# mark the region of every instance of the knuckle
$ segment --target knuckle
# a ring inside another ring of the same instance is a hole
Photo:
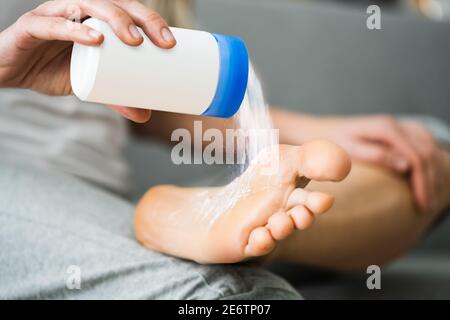
[[[82,9],[79,5],[75,3],[70,3],[66,8],[65,13],[65,17],[69,20],[80,22],[82,19]]]
[[[30,24],[30,22],[33,18],[36,15],[32,12],[34,11],[30,11],[25,13],[17,19],[14,25],[17,31],[22,31],[27,30]]]
[[[122,20],[127,19],[127,17],[125,13],[121,10],[117,8],[115,8],[112,12],[110,19],[115,21],[116,20]]]
[[[61,29],[61,28],[58,23],[57,20],[51,20],[49,21],[48,30],[48,35],[51,36],[55,36],[57,30]],[[67,24],[64,25],[67,26]]]
[[[153,11],[149,11],[145,16],[144,19],[146,22],[154,24],[161,24],[163,23],[163,19],[162,18],[158,13]]]
[[[81,30],[86,30],[87,27],[77,23],[71,20],[66,20],[65,23],[65,28],[70,31]]]
[[[20,16],[17,21],[19,24],[24,23],[26,23],[35,16],[35,14],[34,10],[27,12]]]

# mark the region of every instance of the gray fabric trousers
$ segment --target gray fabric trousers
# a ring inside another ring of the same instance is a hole
[[[204,266],[159,254],[145,249],[134,240],[132,227],[133,205],[115,196],[67,175],[51,173],[5,163],[0,160],[0,298],[51,299],[301,299],[300,295],[284,280],[262,269],[242,266]],[[79,290],[66,285],[74,274],[70,266],[76,266],[76,273],[81,281]]]

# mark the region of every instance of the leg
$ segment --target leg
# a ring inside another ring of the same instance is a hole
[[[132,226],[133,206],[125,201],[68,176],[42,172],[0,162],[0,299],[24,298],[59,299],[220,299],[238,298],[243,299],[299,299],[299,294],[283,280],[272,274],[261,269],[244,267],[204,266],[155,253],[140,246],[135,242]],[[81,273],[81,290],[67,290],[68,268],[72,265],[79,265]]]
[[[440,206],[436,212],[428,214],[420,213],[415,209],[407,181],[382,169],[361,164],[354,164],[351,173],[343,182],[338,184],[328,183],[312,183],[309,187],[319,191],[328,192],[336,197],[336,202],[327,215],[318,220],[314,227],[301,233],[296,233],[279,247],[275,254],[277,258],[305,264],[335,269],[363,269],[372,264],[382,264],[404,253],[413,246],[427,231],[440,214],[450,203],[448,191],[450,187],[450,153],[443,150],[443,155],[446,159],[447,169],[442,174],[445,185],[441,188],[442,194],[438,195]]]

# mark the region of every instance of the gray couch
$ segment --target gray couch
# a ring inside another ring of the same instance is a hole
[[[271,104],[284,106],[292,110],[318,114],[358,114],[384,112],[395,113],[415,113],[433,115],[450,123],[450,62],[450,25],[446,23],[439,24],[423,20],[417,17],[382,11],[382,31],[369,31],[365,26],[366,13],[361,8],[343,7],[322,3],[306,4],[293,1],[233,0],[196,0],[196,11],[200,28],[211,31],[239,35],[246,40],[254,63],[264,83],[267,99]],[[366,287],[366,274],[333,274],[318,270],[301,269],[297,266],[279,265],[271,267],[292,282],[307,299],[324,299],[328,298],[345,299],[433,298],[450,299],[450,219],[446,219],[409,255],[384,268],[382,274],[382,290],[369,291]],[[213,184],[228,174],[229,168],[205,166],[176,166],[171,164],[169,150],[159,146],[134,140],[129,149],[130,159],[135,169],[136,198],[151,185],[162,183],[191,184],[200,181]],[[152,162],[152,171],[148,169],[148,162]]]

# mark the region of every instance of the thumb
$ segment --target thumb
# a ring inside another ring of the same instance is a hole
[[[151,110],[145,109],[134,108],[121,106],[109,105],[110,108],[115,111],[122,115],[124,117],[134,122],[139,123],[143,123],[148,122],[151,116]]]

